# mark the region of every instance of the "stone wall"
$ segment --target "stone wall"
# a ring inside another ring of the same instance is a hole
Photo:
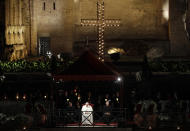
[[[105,33],[106,40],[107,39],[160,39],[164,40],[168,39],[168,24],[167,20],[164,19],[163,14],[163,5],[165,4],[164,0],[110,0],[104,0],[105,4],[105,19],[120,19],[122,24],[121,23],[121,27],[110,27],[106,28]],[[80,24],[80,19],[96,19],[97,17],[97,9],[96,4],[97,0],[80,0],[78,9],[77,14],[76,27],[75,25],[76,35],[76,41],[84,39],[87,36],[89,36],[89,39],[96,39],[96,27],[81,27]]]
[[[34,3],[34,10],[36,11],[37,19],[37,33],[38,39],[41,37],[51,37],[51,51],[55,53],[62,52],[72,52],[73,44],[84,40],[88,36],[90,40],[96,40],[96,27],[81,27],[80,23],[81,19],[96,19],[97,15],[97,10],[96,4],[97,0],[72,0],[70,1],[66,0],[35,0]],[[162,8],[165,0],[116,0],[105,0],[105,19],[121,19],[122,23],[121,27],[111,27],[106,29],[105,36],[105,40],[113,40],[117,39],[121,40],[128,39],[151,39],[168,40],[168,25],[167,20],[164,19],[162,14],[163,12]],[[54,2],[56,7],[54,8]]]
[[[34,9],[36,12],[37,16],[36,20],[37,24],[37,33],[38,39],[41,37],[50,37],[51,41],[50,43],[51,51],[54,53],[67,52],[71,53],[72,52],[73,34],[73,28],[74,24],[73,15],[74,10],[73,9],[74,5],[72,0],[71,1],[65,0],[38,0],[34,1]]]
[[[23,24],[25,27],[25,42],[27,49],[28,52],[30,56],[36,56],[37,54],[37,32],[36,17],[37,17],[35,7],[35,2],[32,0],[24,0],[22,3],[22,20]]]
[[[105,48],[106,56],[108,56],[108,50],[111,48],[118,48],[125,49],[123,50],[127,53],[124,55],[131,56],[139,56],[141,57],[147,54],[148,51],[154,48],[155,49],[159,49],[163,51],[165,56],[166,56],[170,55],[170,51],[169,53],[170,47],[170,42],[167,40],[161,40],[143,39],[128,39],[124,40],[109,40],[105,41]],[[76,56],[80,55],[84,51],[86,44],[85,40],[83,40],[83,41],[75,43],[74,46],[74,51]],[[94,41],[90,40],[88,43],[89,48],[92,50],[97,52],[96,47],[97,49],[97,45],[96,41]]]
[[[187,36],[187,32],[185,32],[183,18],[185,12],[184,9],[183,4],[185,0],[170,0],[170,9],[165,8],[168,0],[104,0],[105,4],[105,19],[121,19],[121,27],[109,27],[105,29],[105,44],[106,48],[113,47],[127,47],[126,52],[132,52],[128,50],[143,50],[144,47],[158,47],[164,49],[166,54],[170,54],[178,56],[185,55],[189,55],[189,41]],[[6,0],[6,10],[14,12],[10,18],[11,12],[6,11],[6,17],[7,29],[11,26],[15,26],[19,28],[24,28],[23,41],[22,43],[27,47],[27,52],[31,55],[37,55],[38,51],[39,37],[50,37],[51,41],[50,44],[51,50],[54,54],[62,52],[73,53],[73,47],[75,52],[81,51],[83,49],[84,41],[88,35],[89,41],[89,45],[96,49],[96,45],[97,27],[81,27],[80,23],[82,19],[97,19],[97,10],[96,4],[97,0],[26,0],[22,1],[22,11],[14,11],[12,7],[18,5],[8,5],[8,1],[15,1],[19,2],[19,0]],[[167,16],[170,10],[170,16],[169,23]],[[6,39],[11,35],[7,33]],[[80,50],[76,50],[76,47],[80,47]],[[8,45],[13,45],[11,42],[11,44],[7,41]],[[190,14],[189,9],[186,15]],[[12,32],[7,30],[8,33]],[[20,17],[22,13],[22,18]],[[16,44],[18,44],[17,40]]]

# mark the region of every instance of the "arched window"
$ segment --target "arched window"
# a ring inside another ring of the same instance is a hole
[[[53,9],[56,10],[56,4],[57,3],[53,2]]]
[[[46,3],[44,1],[43,3],[43,8],[44,12],[46,8]]]

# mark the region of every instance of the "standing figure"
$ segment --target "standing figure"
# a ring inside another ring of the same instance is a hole
[[[112,109],[108,100],[107,102],[106,100],[105,105],[103,109],[104,113],[103,117],[104,119],[104,124],[105,122],[108,126],[110,124],[111,120],[111,113]]]
[[[116,93],[113,100],[114,106],[114,108],[120,108],[120,96],[119,92],[116,92]]]
[[[67,108],[69,106],[69,102],[72,102],[71,99],[68,94],[68,91],[65,91],[63,99],[63,104],[64,108]]]
[[[68,102],[68,105],[66,109],[65,122],[70,124],[74,122],[75,122],[75,116],[76,118],[75,112],[75,108],[72,103],[73,102]]]
[[[110,102],[108,103],[112,105],[112,101],[109,94],[107,92],[106,94],[103,98],[102,103],[102,105],[106,104],[104,103],[108,101]]]

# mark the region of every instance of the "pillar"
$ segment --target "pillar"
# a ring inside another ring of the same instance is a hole
[[[35,56],[36,56],[38,52],[37,51],[37,16],[36,12],[37,13],[35,8],[35,4],[34,0],[29,0],[30,4],[30,13],[31,19],[30,23],[31,21],[30,30],[30,55]]]
[[[22,25],[22,4],[21,0],[19,0],[19,25]]]
[[[169,31],[171,46],[170,45],[171,51],[171,55],[174,56],[189,56],[190,54],[190,41],[189,41],[185,30],[184,25],[183,17],[185,13],[185,7],[183,1],[177,0],[170,0],[169,5],[170,6],[169,13],[170,17],[169,24],[170,26]]]
[[[5,51],[5,56],[6,56],[8,60],[14,60],[21,59],[27,56],[26,47],[24,40],[24,35],[25,27],[22,23],[22,2],[24,1],[18,0],[6,0],[6,29],[5,33],[6,37],[6,45],[12,45],[10,46],[6,46]],[[14,51],[12,52],[8,51],[11,50],[10,49]]]

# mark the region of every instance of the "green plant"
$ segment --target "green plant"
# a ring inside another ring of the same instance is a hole
[[[161,61],[157,61],[155,62],[150,62],[149,64],[152,71],[157,72],[190,72],[190,62],[171,62],[169,61],[165,62]]]
[[[0,67],[2,71],[2,72],[6,73],[11,72],[51,72],[51,64],[50,60],[42,61],[31,61],[23,60],[20,60],[16,61],[11,61],[13,62],[7,61],[0,61]],[[59,70],[64,70],[65,66],[67,66],[73,63],[74,62],[69,61],[68,63],[64,63],[59,61],[55,61],[56,68]]]

